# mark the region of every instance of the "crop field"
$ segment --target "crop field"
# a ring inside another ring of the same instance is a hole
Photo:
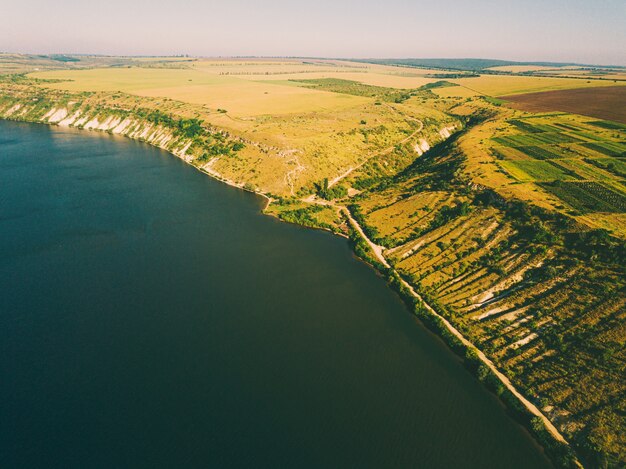
[[[368,85],[400,89],[407,89],[418,88],[424,85],[438,81],[438,79],[423,77],[425,76],[404,76],[378,71],[329,70],[331,71],[311,71],[304,73],[293,73],[281,75],[255,75],[245,76],[242,78],[258,81],[276,80],[323,79],[339,79],[355,81]]]
[[[521,152],[533,158],[541,160],[556,158],[560,158],[564,156],[559,150],[559,147],[553,147],[545,146],[547,147],[531,146],[519,146],[515,148]]]
[[[213,74],[191,69],[135,68],[114,68],[73,71],[56,71],[36,73],[31,75],[36,78],[68,81],[48,84],[50,88],[72,91],[93,91],[124,92],[141,96],[157,98],[167,98],[188,103],[206,105],[215,110],[223,109],[236,116],[242,117],[266,114],[280,114],[316,111],[354,106],[364,102],[361,98],[330,93],[285,85],[279,85],[274,82],[257,82],[233,76]]]
[[[556,184],[543,184],[542,186],[565,201],[577,210],[585,213],[592,212],[603,212],[626,213],[626,196],[597,182],[589,181],[583,182],[563,182]]]
[[[621,81],[626,80],[626,71],[623,67],[619,68],[591,68],[581,67],[575,68],[565,67],[561,69],[543,70],[537,70],[536,74],[552,76],[572,77],[583,78],[601,78],[608,81]]]
[[[508,120],[508,124],[514,125],[518,129],[523,132],[530,133],[538,133],[559,131],[561,130],[553,126],[545,124],[532,124],[527,121],[529,120],[515,119]]]
[[[501,166],[518,181],[528,182],[533,181],[548,181],[573,179],[580,179],[574,175],[549,161],[543,161],[523,160],[521,161],[506,161],[500,162]]]
[[[539,71],[552,72],[560,72],[576,70],[579,67],[573,66],[561,66],[561,67],[542,65],[506,65],[500,66],[490,67],[488,70],[516,73],[533,72]]]
[[[47,70],[62,69],[81,69],[93,67],[126,66],[134,64],[139,65],[150,62],[154,64],[159,63],[170,63],[177,59],[171,58],[164,58],[142,59],[123,57],[80,56],[80,58],[56,54],[48,55],[28,55],[0,53],[0,75],[9,74],[17,74]]]
[[[621,124],[616,122],[604,121],[588,121],[587,124],[606,129],[614,130],[618,130],[622,132],[626,132],[626,124]]]
[[[500,170],[490,170],[490,164],[476,168],[485,174],[484,183],[506,194],[567,214],[586,224],[612,230],[625,236],[624,223],[624,202],[626,195],[622,157],[626,149],[622,124],[606,121],[596,121],[580,116],[559,113],[530,115],[513,113],[514,117],[506,120],[507,126],[493,124],[494,129],[490,142],[490,151],[496,160],[493,165]],[[512,182],[506,183],[499,173],[505,173]]]
[[[572,78],[562,78],[527,76],[491,75],[481,75],[481,77],[457,79],[449,79],[448,81],[458,84],[462,88],[476,95],[484,95],[497,97],[513,95],[558,90],[568,90],[576,88],[590,89],[600,87],[615,87],[615,82],[602,80],[584,80]],[[468,92],[457,88],[441,91],[447,96],[464,96]],[[570,109],[559,109],[570,112],[575,112]],[[534,111],[546,109],[527,109]],[[436,91],[440,96],[444,95]]]
[[[539,145],[566,143],[572,143],[581,141],[576,137],[563,133],[549,133],[536,134],[525,134],[513,135],[502,137],[498,137],[494,138],[494,141],[505,146],[517,147]]]
[[[613,142],[588,142],[583,144],[586,147],[591,149],[595,151],[609,156],[618,157],[626,157],[626,145],[621,143]]]
[[[601,167],[610,171],[614,168],[615,170],[619,171],[619,175],[622,177],[626,177],[626,169],[626,159],[604,158],[598,158],[591,161],[597,164]]]
[[[241,117],[263,114],[279,114],[327,110],[340,106],[354,104],[344,98],[331,95],[321,95],[313,90],[300,89],[293,86],[292,80],[336,79],[356,81],[368,85],[402,89],[414,89],[439,80],[425,77],[429,74],[405,74],[392,67],[336,61],[262,60],[195,60],[188,62],[179,62],[170,67],[156,66],[152,63],[142,63],[141,67],[107,68],[76,71],[72,70],[60,70],[32,73],[32,77],[41,79],[64,80],[63,83],[49,84],[51,88],[75,91],[122,91],[142,96],[166,98],[223,109]]]
[[[558,163],[562,168],[576,174],[580,180],[593,181],[599,182],[621,193],[626,193],[626,180],[624,179],[626,175],[623,165],[615,164],[621,162],[621,160],[610,158],[606,161],[601,158],[575,158],[571,159],[559,159]]]
[[[583,115],[626,124],[626,86],[605,86],[603,87],[588,87],[584,89],[573,89],[554,91],[543,93],[529,93],[516,96],[507,96],[506,99],[514,108],[530,112],[561,111]],[[616,85],[612,82],[606,81],[607,84]]]

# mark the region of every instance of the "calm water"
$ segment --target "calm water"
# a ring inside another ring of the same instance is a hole
[[[162,151],[118,137],[35,125],[0,122],[0,457],[4,468],[316,467],[525,468],[550,467],[540,450],[495,400],[464,369],[457,359],[410,315],[397,297],[371,269],[353,258],[346,241],[325,233],[283,224],[260,214],[261,199],[217,183]]]

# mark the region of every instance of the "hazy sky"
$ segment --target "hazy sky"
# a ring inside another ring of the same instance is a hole
[[[626,0],[441,0],[437,1],[409,0],[201,0],[2,0],[2,26],[0,30],[0,51],[39,53],[84,53],[141,55],[180,54],[215,56],[244,55],[344,57],[473,57],[521,60],[544,60],[626,65]]]

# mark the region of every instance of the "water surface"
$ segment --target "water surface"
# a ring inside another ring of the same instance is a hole
[[[527,434],[439,341],[418,323],[380,277],[353,257],[346,241],[326,233],[283,224],[259,213],[263,200],[214,181],[166,153],[143,144],[107,135],[31,124],[0,122],[0,457],[4,468],[338,467],[495,468],[542,468],[551,466]]]

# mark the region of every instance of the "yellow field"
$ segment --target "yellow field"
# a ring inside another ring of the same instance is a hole
[[[389,73],[375,72],[357,72],[347,69],[348,70],[320,71],[279,75],[256,75],[242,76],[241,78],[258,81],[273,80],[314,79],[330,78],[357,81],[369,85],[401,89],[413,89],[418,88],[426,84],[438,81],[437,79],[427,78],[419,76],[408,76],[394,75]]]
[[[61,70],[36,72],[31,75],[36,78],[68,80],[64,82],[47,84],[51,88],[73,91],[119,91],[146,97],[171,99],[192,104],[205,105],[214,111],[225,108],[231,116],[241,118],[265,115],[277,115],[338,110],[358,106],[370,101],[366,98],[334,93],[294,86],[288,80],[330,78],[358,81],[365,84],[400,89],[414,89],[438,80],[423,75],[442,72],[436,70],[414,69],[331,60],[259,59],[223,59],[148,58],[139,60],[141,67],[100,68],[81,70]],[[613,81],[566,78],[484,75],[476,78],[449,79],[460,86],[434,89],[435,93],[442,97],[468,97],[477,95],[502,96],[521,93],[614,84]],[[166,68],[171,61],[172,68]]]
[[[50,88],[72,91],[119,91],[146,97],[167,98],[187,103],[205,105],[214,110],[225,109],[231,116],[243,118],[264,115],[276,115],[338,110],[360,105],[372,100],[365,98],[293,86],[288,80],[330,78],[352,80],[371,85],[402,89],[414,89],[437,80],[428,78],[393,67],[338,61],[309,61],[278,59],[241,59],[198,60],[180,59],[172,63],[181,66],[176,68],[129,67],[121,68],[100,68],[84,70],[58,70],[32,73],[32,78],[68,80],[63,82],[47,84]],[[163,62],[156,58],[147,58],[142,63]],[[419,71],[425,73],[437,71],[429,70]]]
[[[598,73],[590,70],[573,70],[569,69],[561,72],[539,72],[543,74],[557,73],[562,76],[568,77],[591,78],[589,79],[597,78],[601,78],[607,80],[626,80],[626,70],[608,70],[602,73]]]
[[[484,75],[474,78],[452,79],[448,81],[461,85],[460,87],[435,89],[434,92],[441,96],[454,96],[465,97],[473,94],[481,94],[491,96],[502,96],[534,92],[587,87],[608,86],[615,86],[614,81],[604,80],[544,77],[526,76]]]
[[[368,70],[369,68],[366,64],[362,64],[347,62],[341,63],[334,61],[309,61],[278,59],[243,59],[239,60],[233,59],[221,59],[219,60],[198,60],[191,63],[190,68],[207,73],[225,75],[240,75],[244,76],[251,75],[275,75],[299,73],[328,72],[345,70],[350,71],[355,71]]]
[[[132,67],[82,70],[66,70],[34,73],[30,76],[45,79],[56,79],[69,80],[64,82],[47,84],[51,88],[73,91],[119,91],[142,96],[168,98],[194,104],[202,104],[214,109],[225,109],[232,115],[241,117],[268,114],[282,114],[298,112],[308,112],[344,108],[370,101],[365,98],[326,92],[299,87],[269,83],[261,83],[232,76],[227,76],[190,69],[170,69],[136,68]]]
[[[532,71],[537,71],[550,70],[550,71],[557,70],[570,70],[577,67],[562,67],[550,66],[528,65],[508,65],[504,66],[490,67],[489,70],[501,71],[505,72],[520,73]]]
[[[437,80],[420,76],[437,70],[405,71],[396,67],[339,61],[271,59],[229,59],[199,60],[183,58],[145,58],[140,60],[141,67],[98,68],[85,70],[58,70],[32,73],[32,77],[43,79],[56,79],[68,81],[45,85],[51,88],[72,91],[119,91],[147,97],[168,98],[188,103],[205,105],[214,109],[226,109],[232,116],[243,117],[325,111],[358,105],[368,101],[364,98],[326,92],[294,86],[288,80],[330,78],[352,80],[371,85],[402,89],[414,89]],[[174,68],[166,68],[169,61]]]

